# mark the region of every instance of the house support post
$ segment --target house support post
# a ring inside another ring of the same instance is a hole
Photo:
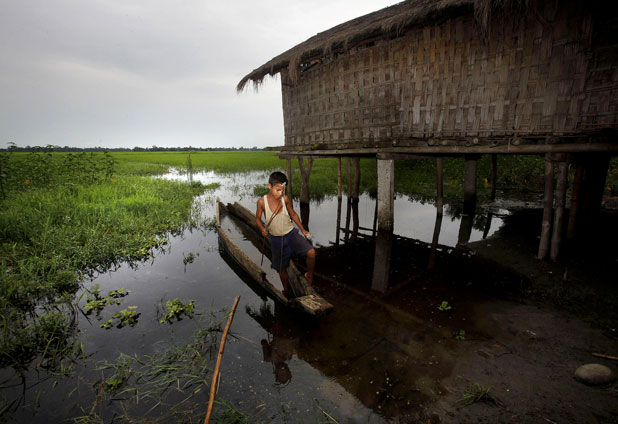
[[[558,167],[559,173],[555,196],[555,207],[553,229],[550,252],[551,259],[555,262],[559,256],[563,227],[563,218],[567,186],[568,165],[563,154],[562,157],[556,159],[560,160]]]
[[[347,187],[346,191],[347,199],[346,204],[347,202],[346,213],[346,220],[344,240],[347,244],[350,234],[349,230],[350,226],[351,212],[351,192],[352,188],[351,177],[351,158],[347,158],[346,163],[347,161]]]
[[[292,171],[291,158],[287,158],[286,161],[286,172],[288,179],[288,184],[286,189],[286,193],[289,197],[291,201],[292,198]]]
[[[544,173],[545,177],[544,188],[544,209],[541,232],[541,238],[539,244],[538,259],[542,260],[546,257],[549,249],[550,239],[551,222],[553,213],[554,172],[554,164],[548,152],[545,156],[545,168]]]
[[[359,216],[358,212],[359,198],[360,174],[360,158],[353,158],[354,168],[354,183],[352,191],[351,200],[353,226],[351,238],[354,242],[357,238],[359,227]]]
[[[338,197],[337,217],[336,228],[336,233],[335,244],[339,246],[341,227],[340,229],[341,223],[341,216],[342,202],[342,198]]]
[[[302,203],[309,204],[310,198],[309,179],[313,162],[313,158],[308,158],[306,167],[305,168],[304,160],[301,156],[298,159],[301,176],[301,190],[300,201],[302,205]]]
[[[394,159],[377,159],[378,195],[378,231],[384,230],[382,231],[392,232],[394,224]]]
[[[443,215],[442,211],[438,211],[436,215],[436,219],[434,229],[431,246],[430,255],[427,268],[430,271],[434,269],[435,263],[435,259],[441,226]]]
[[[376,241],[373,272],[371,289],[383,293],[387,292],[389,281],[390,265],[391,259],[393,236],[392,232],[388,231],[378,231]]]
[[[341,161],[341,157],[337,157],[337,167],[338,195],[338,199],[342,199],[342,178]]]
[[[586,156],[586,164],[583,187],[585,201],[584,206],[584,210],[586,225],[594,227],[595,223],[598,222],[607,173],[608,173],[610,158],[608,154],[590,154]],[[594,233],[594,228],[591,228],[590,234]]]
[[[494,201],[496,196],[497,178],[497,154],[493,154],[491,155],[492,163],[491,185],[491,190],[490,201]]]
[[[436,158],[437,178],[437,189],[436,204],[437,214],[441,216],[443,213],[443,161],[441,157]]]
[[[574,239],[576,234],[577,220],[579,213],[580,205],[580,201],[581,185],[583,180],[584,172],[584,165],[581,163],[576,163],[576,169],[572,189],[570,210],[569,213],[569,220],[567,230],[567,240]]]
[[[464,158],[465,161],[464,166],[464,214],[469,213],[474,213],[476,206],[476,189],[477,169],[478,155],[465,155]]]

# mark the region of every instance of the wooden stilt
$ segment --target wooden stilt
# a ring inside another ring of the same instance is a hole
[[[462,214],[461,218],[457,244],[456,247],[459,248],[463,248],[467,246],[469,242],[471,235],[475,215],[474,211],[475,207],[468,203],[468,208],[471,209],[471,212]]]
[[[376,196],[375,208],[374,213],[373,225],[372,230],[372,236],[374,237],[376,236],[377,226],[378,205],[378,200]]]
[[[476,205],[476,188],[477,166],[478,157],[475,155],[465,155],[464,172],[464,213],[473,213]]]
[[[491,155],[492,160],[492,164],[491,185],[491,191],[490,200],[494,201],[496,196],[497,176],[497,157],[496,153]]]
[[[349,228],[350,228],[351,210],[351,201],[350,197],[347,197],[346,219],[345,230],[344,238],[344,242],[348,243],[350,233]]]
[[[303,158],[299,157],[298,159],[301,176],[301,189],[300,202],[308,204],[310,202],[310,198],[309,179],[313,162],[313,158],[308,158],[306,167],[305,167]]]
[[[351,197],[354,198],[358,199],[359,197],[360,175],[360,158],[355,158],[353,159],[354,167],[354,183]]]
[[[544,173],[545,177],[544,198],[544,209],[541,233],[541,237],[539,245],[538,259],[544,259],[547,255],[549,249],[551,224],[553,209],[554,175],[554,165],[550,157],[550,154],[546,154],[545,161],[545,169]]]
[[[351,180],[351,158],[347,158],[347,191],[346,193],[349,199],[351,196],[352,185]]]
[[[581,184],[583,179],[584,173],[584,165],[579,162],[576,166],[575,178],[574,179],[571,196],[571,204],[569,214],[569,219],[567,231],[567,239],[573,239],[576,234],[577,218],[579,213],[580,203],[580,198]]]
[[[491,227],[491,223],[493,218],[493,213],[489,212],[487,216],[487,218],[483,233],[482,239],[486,239],[486,237],[487,237]]]
[[[336,233],[335,244],[339,246],[340,236],[341,214],[342,204],[342,198],[338,196],[337,218],[336,227]]]
[[[378,231],[382,230],[392,232],[394,224],[394,160],[390,159],[377,159],[378,195]]]
[[[437,213],[442,216],[443,212],[443,162],[441,157],[436,157],[437,179],[437,188],[436,205]]]
[[[558,166],[559,170],[559,173],[555,196],[555,208],[553,230],[550,251],[550,256],[553,261],[557,260],[560,250],[563,226],[563,218],[567,185],[568,166],[566,161],[561,161]]]
[[[291,159],[287,157],[286,162],[286,172],[288,179],[288,183],[286,189],[286,193],[292,200],[292,170]]]
[[[341,161],[341,157],[337,157],[337,168],[338,188],[338,198],[341,199],[342,197],[342,176]]]
[[[357,198],[352,198],[350,204],[351,202],[352,216],[352,228],[351,241],[355,241],[357,239],[359,227],[359,199]]]
[[[594,154],[586,155],[586,168],[584,174],[584,180],[583,184],[584,190],[583,194],[585,199],[583,210],[587,224],[594,226],[600,213],[600,211],[607,173],[608,173],[610,155]]]
[[[376,240],[372,283],[371,288],[376,291],[384,293],[388,290],[391,257],[393,239],[391,231],[379,231]]]
[[[435,263],[435,259],[437,247],[439,236],[441,229],[441,225],[443,217],[442,211],[437,211],[436,218],[432,240],[430,255],[428,264],[427,269],[429,270],[433,270]]]

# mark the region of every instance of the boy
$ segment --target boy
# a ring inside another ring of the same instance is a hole
[[[269,178],[269,193],[258,200],[256,214],[256,223],[264,237],[269,236],[272,252],[272,267],[278,271],[284,288],[283,293],[288,298],[290,288],[288,278],[287,269],[291,256],[306,256],[307,267],[308,271],[305,276],[311,286],[312,285],[315,265],[315,251],[311,244],[299,234],[299,230],[293,226],[292,221],[297,225],[305,237],[310,238],[310,234],[303,226],[298,216],[293,209],[291,199],[284,195],[286,186],[288,182],[286,175],[280,172],[273,172]],[[265,215],[266,227],[261,221],[262,214]]]

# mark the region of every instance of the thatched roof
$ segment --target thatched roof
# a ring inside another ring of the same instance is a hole
[[[469,13],[479,8],[479,3],[487,4],[492,0],[408,0],[400,3],[346,22],[314,36],[274,58],[245,76],[236,87],[239,92],[243,90],[248,82],[252,81],[256,88],[260,85],[266,75],[273,76],[287,68],[293,81],[297,79],[300,64],[312,58],[316,58],[334,51],[344,51],[365,40],[383,36],[398,35],[413,27],[423,26],[432,23],[438,23],[451,17]],[[514,0],[501,0],[508,2]]]

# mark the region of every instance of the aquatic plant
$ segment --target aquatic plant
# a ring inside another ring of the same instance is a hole
[[[453,333],[453,338],[456,340],[465,340],[466,334],[465,330],[462,329]]]
[[[136,312],[138,306],[130,306],[127,308],[115,313],[113,316],[113,318],[101,324],[101,328],[109,329],[114,325],[118,328],[122,328],[127,325],[131,326],[135,326],[141,313]]]
[[[465,407],[479,402],[483,402],[497,406],[503,405],[500,400],[490,393],[490,387],[485,387],[478,383],[474,382],[469,385],[465,390],[462,396],[463,397],[456,402]]]
[[[190,252],[185,256],[183,252],[183,262],[185,266],[189,263],[191,263],[195,260],[196,256],[200,256],[198,252],[197,255],[191,252]]]
[[[166,303],[167,312],[160,321],[161,324],[167,322],[171,323],[174,317],[178,321],[182,320],[183,315],[189,318],[193,318],[194,310],[194,301],[186,303],[182,302],[179,298],[176,298],[171,301],[168,300]]]
[[[442,312],[447,312],[452,310],[452,308],[448,303],[447,301],[442,301],[440,305],[436,308]]]
[[[100,313],[106,306],[115,304],[120,306],[121,302],[120,298],[127,296],[131,292],[125,289],[121,289],[110,291],[108,292],[108,296],[102,297],[100,296],[98,284],[94,284],[88,291],[87,301],[84,308],[88,316],[94,310],[98,317]]]

